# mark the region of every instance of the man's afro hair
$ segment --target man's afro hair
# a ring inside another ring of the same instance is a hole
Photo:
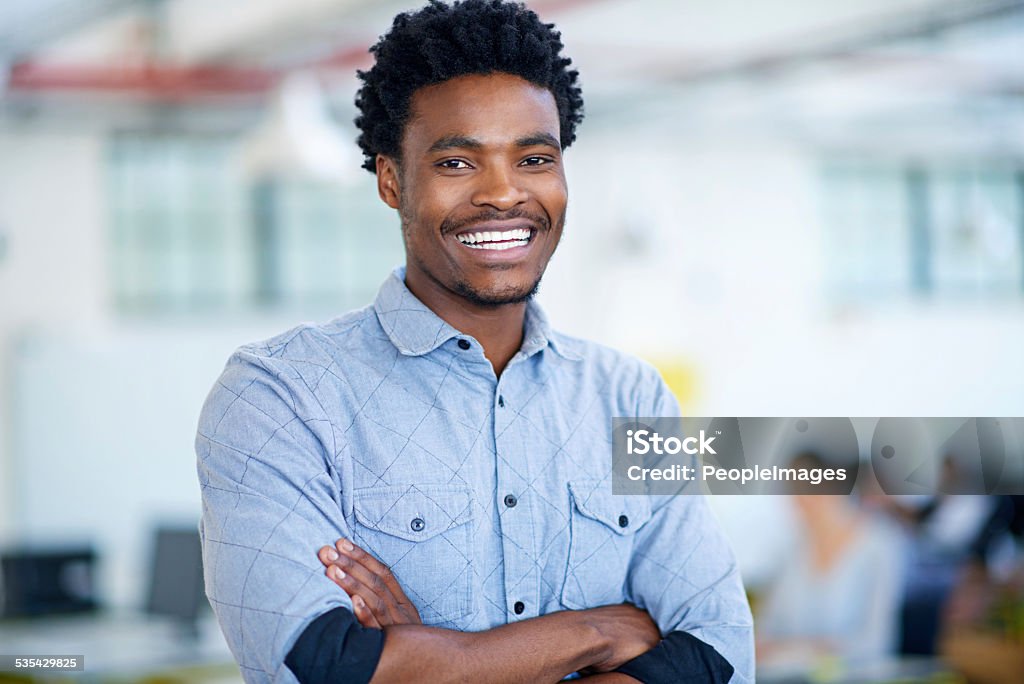
[[[395,17],[392,27],[370,50],[376,61],[369,71],[357,72],[363,83],[355,99],[360,112],[355,121],[360,133],[358,142],[365,157],[363,168],[375,173],[375,158],[379,153],[399,160],[401,138],[410,114],[410,98],[417,89],[464,75],[500,72],[518,76],[552,92],[559,112],[561,146],[566,149],[575,139],[575,128],[583,120],[581,88],[577,85],[578,71],[569,69],[572,60],[560,55],[563,45],[555,25],[542,23],[538,16],[522,4],[500,0],[466,0],[449,5],[438,0],[430,0],[429,5],[415,12],[402,13]]]

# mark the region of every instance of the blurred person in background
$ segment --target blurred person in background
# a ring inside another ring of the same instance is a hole
[[[532,297],[561,236],[568,196],[561,156],[582,117],[582,96],[556,30],[518,3],[469,0],[449,6],[439,2],[396,18],[390,32],[372,49],[375,59],[357,99],[365,169],[376,173],[379,196],[400,216],[407,263],[386,279],[374,304],[321,326],[307,325],[236,351],[203,407],[196,443],[204,510],[202,529],[208,596],[247,682],[554,681],[579,671],[599,682],[753,681],[752,622],[733,554],[703,496],[612,497],[606,458],[612,416],[678,416],[679,407],[655,369],[620,353],[554,332]]]
[[[819,484],[793,487],[791,500],[802,532],[792,559],[769,591],[757,616],[758,664],[767,670],[795,668],[806,671],[824,659],[837,658],[849,665],[880,661],[894,652],[902,576],[901,558],[903,541],[893,526],[861,507],[841,482]],[[803,469],[826,468],[826,462],[818,453],[804,452],[793,459],[791,467]]]
[[[862,489],[862,499],[866,505],[894,521],[906,535],[906,568],[900,613],[899,653],[906,655],[930,656],[936,653],[938,637],[943,626],[943,609],[965,565],[972,555],[971,548],[980,532],[992,503],[991,497],[963,493],[978,490],[972,485],[960,461],[951,453],[945,455],[942,461],[936,493],[932,495],[886,495],[876,481],[868,482]]]

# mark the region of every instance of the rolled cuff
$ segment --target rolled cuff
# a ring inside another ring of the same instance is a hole
[[[301,684],[367,684],[371,679],[380,659],[383,648],[384,634],[382,630],[364,627],[360,625],[351,611],[344,607],[337,607],[313,620],[300,635],[284,662]]]
[[[726,684],[733,675],[734,667],[710,645],[684,631],[674,631],[667,635],[656,647],[619,667],[616,671],[626,674],[646,684],[686,684],[690,683],[713,684]]]

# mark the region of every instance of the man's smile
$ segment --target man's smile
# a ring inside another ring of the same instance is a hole
[[[479,229],[460,233],[456,237],[460,242],[468,247],[475,249],[502,250],[528,245],[534,234],[534,229],[529,227],[500,229],[493,225],[478,226]]]

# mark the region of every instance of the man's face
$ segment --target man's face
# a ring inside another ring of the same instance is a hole
[[[533,294],[562,233],[567,196],[559,139],[559,115],[553,95],[547,90],[510,74],[464,76],[418,90],[411,100],[411,116],[403,136],[401,171],[392,160],[378,156],[378,184],[382,198],[400,212],[407,259],[406,283],[422,299],[437,307],[449,303],[489,308],[523,301]]]

